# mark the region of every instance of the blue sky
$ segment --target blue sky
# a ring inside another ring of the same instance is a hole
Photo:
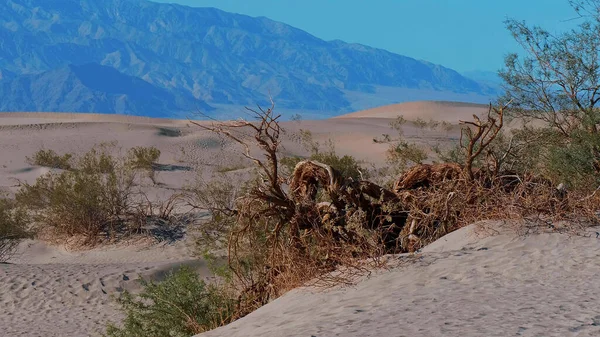
[[[509,52],[518,52],[520,48],[505,29],[503,22],[507,17],[525,20],[531,23],[540,25],[556,33],[574,25],[576,21],[567,21],[575,17],[566,0],[360,0],[153,0],[157,2],[167,2],[200,7],[215,7],[226,11],[255,16],[263,16],[292,25],[325,40],[339,39],[348,42],[355,42],[443,65],[459,71],[481,70],[486,71],[495,71],[502,67],[504,55]]]

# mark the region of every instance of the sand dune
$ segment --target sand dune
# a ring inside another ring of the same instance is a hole
[[[489,106],[480,104],[456,102],[434,101],[417,101],[384,106],[352,113],[336,117],[336,119],[355,118],[395,118],[400,115],[409,120],[414,120],[418,118],[425,120],[430,120],[445,121],[453,123],[457,123],[461,120],[471,120],[473,114],[480,116],[488,111]]]
[[[596,281],[600,271],[600,243],[595,234],[596,228],[589,229],[589,235],[572,237],[556,233],[542,233],[519,237],[509,230],[493,236],[494,231],[502,228],[501,223],[491,223],[492,229],[484,230],[478,225],[473,225],[450,234],[413,256],[404,255],[396,259],[401,266],[372,276],[352,287],[323,291],[296,289],[230,325],[196,336],[201,337],[245,337],[264,336],[275,337],[314,336],[320,337],[419,336],[600,336],[600,283]]]

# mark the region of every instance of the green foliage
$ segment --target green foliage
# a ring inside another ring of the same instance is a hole
[[[568,143],[550,147],[548,151],[548,170],[549,176],[558,182],[566,183],[571,187],[579,189],[593,189],[597,187],[600,182],[599,168],[597,165],[599,155],[597,151],[600,147],[600,135],[592,135],[588,133],[580,131],[572,135],[571,139]]]
[[[426,151],[417,145],[403,140],[398,140],[392,144],[388,150],[388,162],[392,164],[401,171],[406,170],[410,166],[417,164],[422,164],[428,157]]]
[[[66,170],[70,170],[72,167],[71,160],[73,155],[69,153],[63,155],[59,155],[54,151],[50,149],[41,149],[34,154],[33,158],[27,157],[27,161],[32,165],[42,166],[46,167]]]
[[[558,130],[568,137],[571,132],[577,129],[585,129],[596,132],[595,125],[599,122],[597,107],[600,98],[598,90],[600,86],[600,65],[597,60],[600,49],[600,41],[598,37],[600,30],[600,21],[596,10],[588,8],[595,14],[592,20],[586,20],[576,28],[558,35],[552,34],[540,27],[532,27],[521,21],[512,19],[505,22],[508,29],[516,40],[524,48],[524,58],[512,53],[505,58],[505,68],[499,73],[507,85],[507,100],[513,100],[513,115],[542,120],[549,126]],[[589,5],[594,2],[598,6],[600,2],[591,0]]]
[[[584,186],[588,184],[597,184],[600,179],[600,145],[599,139],[600,113],[600,65],[597,61],[600,53],[600,0],[570,0],[573,10],[581,15],[581,24],[570,30],[555,35],[540,27],[528,25],[524,22],[512,19],[505,22],[508,29],[516,40],[524,49],[522,56],[515,54],[508,55],[505,60],[505,68],[499,73],[507,84],[506,97],[502,100],[512,100],[511,116],[528,120],[536,119],[545,123],[543,128],[534,133],[520,133],[520,140],[529,147],[522,152],[532,154],[534,159],[523,157],[525,166],[535,167],[553,180],[568,183],[573,186]]]
[[[151,282],[142,279],[143,290],[138,296],[125,291],[117,301],[126,317],[120,327],[110,324],[107,328],[105,336],[110,337],[162,337],[166,336],[179,337],[186,337],[219,327],[233,320],[236,305],[236,301],[221,287],[204,283],[195,272],[187,268],[183,268],[178,271],[167,276],[165,280],[159,283]]]
[[[0,263],[5,262],[21,240],[29,236],[27,229],[29,222],[27,215],[22,208],[18,208],[14,200],[3,197],[0,197]]]

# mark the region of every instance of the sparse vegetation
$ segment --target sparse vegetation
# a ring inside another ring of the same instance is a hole
[[[135,147],[129,150],[129,163],[132,167],[137,169],[152,170],[156,164],[161,154],[160,150],[155,147],[143,147]]]
[[[391,190],[365,180],[359,170],[343,169],[347,167],[358,168],[356,161],[335,160],[325,163],[316,159],[321,153],[318,144],[310,141],[309,132],[302,135],[312,153],[310,159],[290,158],[278,159],[280,127],[274,109],[255,111],[258,122],[241,121],[200,127],[231,138],[246,149],[253,142],[264,151],[264,156],[258,158],[245,151],[246,157],[256,163],[260,178],[248,181],[247,189],[238,189],[222,183],[196,191],[203,197],[195,199],[206,209],[211,209],[213,218],[206,228],[212,228],[213,242],[219,242],[221,250],[227,244],[232,283],[240,294],[238,315],[242,316],[292,288],[312,280],[320,284],[336,284],[349,281],[355,275],[377,265],[378,257],[388,253],[414,251],[450,232],[475,221],[486,219],[569,219],[573,221],[596,219],[594,211],[598,197],[574,191],[566,193],[544,177],[532,174],[525,157],[521,162],[518,157],[527,151],[535,151],[517,131],[510,138],[502,133],[507,106],[491,106],[487,116],[462,123],[461,137],[451,155],[456,162],[424,164],[424,151],[413,151],[418,155],[410,156],[409,146],[398,146],[398,139],[384,136],[382,141],[391,143],[390,152],[399,158],[414,157],[415,161],[400,163],[403,167]],[[244,128],[253,132],[249,139],[229,132]],[[448,128],[436,123],[418,123],[423,127]],[[328,156],[318,158],[326,161],[336,153],[331,149]],[[401,118],[396,123],[397,130],[404,122]],[[334,269],[345,271],[331,276]],[[410,143],[400,138],[400,145]]]
[[[50,172],[40,177],[33,183],[24,183],[16,195],[16,202],[22,209],[26,209],[32,222],[41,234],[59,239],[80,236],[90,243],[113,238],[119,235],[138,231],[149,217],[160,216],[167,217],[172,210],[175,199],[168,201],[164,209],[151,203],[140,190],[135,188],[137,173],[141,170],[149,170],[161,154],[157,149],[140,147],[132,149],[127,158],[117,157],[110,153],[116,144],[100,144],[78,158],[69,153],[68,157],[71,162],[69,170],[58,172]],[[155,208],[162,210],[159,215],[154,214]]]

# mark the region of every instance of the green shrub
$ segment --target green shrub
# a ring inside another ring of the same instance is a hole
[[[28,236],[27,230],[28,220],[25,212],[16,206],[14,200],[3,197],[0,197],[0,263],[5,262],[10,256],[20,241]]]
[[[50,149],[41,149],[35,153],[33,158],[27,157],[27,161],[32,165],[42,166],[47,167],[68,170],[72,168],[71,160],[74,155],[67,153],[61,156],[54,151]]]
[[[556,145],[549,148],[548,153],[548,163],[547,165],[549,176],[557,182],[567,183],[571,187],[578,189],[593,189],[597,187],[600,182],[600,168],[598,164],[600,154],[597,153],[597,149],[600,149],[600,135],[591,134],[586,132],[576,132],[571,136],[571,140],[565,144]]]
[[[236,303],[220,286],[208,284],[201,280],[195,272],[187,268],[183,268],[178,271],[170,274],[164,281],[156,283],[147,281],[142,279],[143,290],[138,296],[125,291],[118,300],[121,310],[126,316],[120,328],[112,323],[108,325],[105,336],[112,337],[162,337],[167,336],[180,337],[186,337],[219,327],[233,320]]]

